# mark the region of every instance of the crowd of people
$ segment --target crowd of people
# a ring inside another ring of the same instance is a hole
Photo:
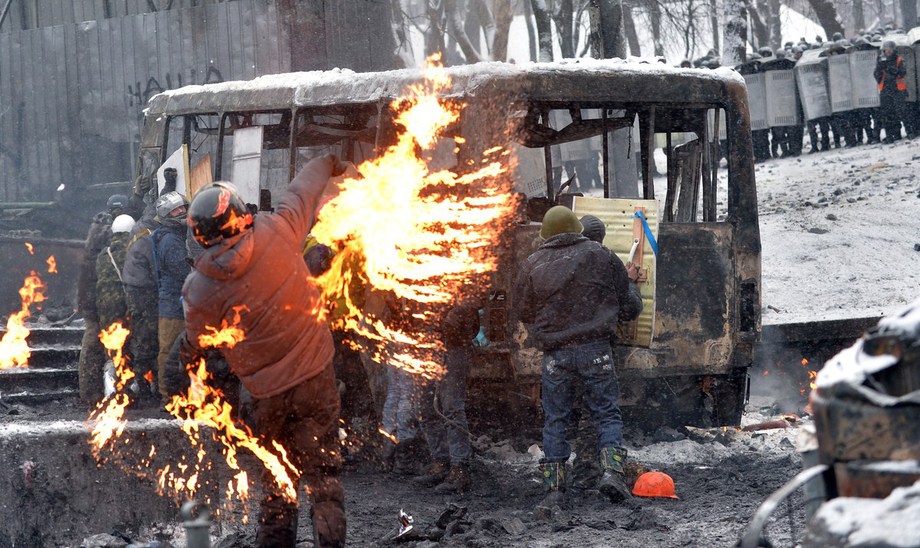
[[[772,158],[800,156],[804,149],[804,136],[807,129],[810,153],[845,147],[850,148],[865,144],[882,143],[891,144],[905,136],[910,140],[920,134],[920,111],[915,103],[907,102],[907,66],[890,35],[904,32],[890,24],[883,29],[870,33],[859,32],[851,40],[836,32],[828,42],[817,36],[812,43],[801,37],[798,43],[788,42],[774,51],[766,46],[748,54],[744,62],[734,69],[743,75],[778,69],[792,69],[807,50],[820,50],[826,55],[842,55],[853,49],[876,49],[872,44],[881,44],[873,76],[878,86],[880,103],[878,107],[859,108],[806,120],[800,99],[798,106],[799,125],[773,127],[752,131],[755,162],[762,162]],[[710,50],[706,55],[692,61],[684,59],[679,66],[712,69],[722,66],[716,50]]]
[[[246,394],[243,417],[257,434],[282,445],[308,487],[316,546],[343,546],[346,538],[344,490],[337,476],[344,458],[338,435],[344,393],[367,402],[373,399],[369,389],[354,378],[337,354],[345,355],[319,308],[332,306],[307,279],[327,269],[334,251],[308,242],[328,180],[343,171],[346,165],[329,155],[309,161],[281,195],[273,212],[255,212],[230,183],[215,182],[197,191],[190,205],[176,187],[176,171],[166,170],[162,187],[146,176],[136,179],[132,196],[114,195],[90,227],[78,284],[79,306],[87,325],[80,360],[80,395],[92,407],[108,396],[103,378],[107,360],[98,332],[119,321],[131,329],[125,353],[136,378],[128,390],[132,407],[160,407],[188,384],[187,366],[205,359],[216,383],[239,386],[225,392]],[[579,456],[597,455],[586,478],[614,503],[632,495],[624,474],[623,428],[612,348],[618,320],[634,320],[643,306],[636,283],[642,272],[634,265],[626,265],[602,244],[605,225],[595,217],[577,218],[571,210],[558,205],[546,213],[539,241],[518,274],[514,298],[521,322],[530,330],[530,344],[543,351],[544,458],[539,467],[548,494],[537,508],[550,508],[563,503],[566,490],[565,464],[571,453],[566,430],[573,417],[591,417],[592,426],[579,429]],[[386,367],[387,389],[379,425],[387,441],[382,453],[387,470],[440,492],[460,493],[470,488],[473,450],[466,412],[467,381],[480,328],[481,299],[469,294],[443,309],[437,329],[444,346],[442,377],[425,381],[395,366]],[[266,471],[256,543],[261,546],[295,546],[298,509],[279,489]],[[215,349],[202,346],[200,337],[211,327],[234,321],[242,306],[238,325],[247,336],[234,346]],[[427,448],[427,467],[405,451],[414,442]],[[396,315],[402,310],[397,299],[383,299]]]

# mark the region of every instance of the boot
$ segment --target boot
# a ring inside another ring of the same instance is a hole
[[[460,464],[451,466],[446,478],[443,482],[437,485],[433,490],[437,493],[461,493],[467,491],[471,484],[471,479],[468,465],[464,464]]]
[[[423,447],[424,443],[418,438],[412,438],[403,442],[396,444],[393,458],[392,473],[398,475],[414,476],[418,473],[422,459],[423,451],[428,451]]]
[[[419,485],[427,487],[432,487],[439,484],[447,478],[450,470],[450,466],[448,462],[441,460],[434,460],[429,466],[425,473],[412,479],[413,482]]]
[[[602,476],[598,484],[599,491],[609,499],[612,503],[620,502],[631,497],[631,493],[627,483],[624,471],[624,467],[626,462],[627,452],[624,448],[609,447],[601,449],[601,465],[604,471]]]
[[[558,462],[556,463],[541,463],[539,467],[542,474],[544,487],[547,493],[542,500],[536,507],[536,514],[540,517],[548,517],[552,515],[552,511],[554,507],[562,507],[565,503],[565,462]]]

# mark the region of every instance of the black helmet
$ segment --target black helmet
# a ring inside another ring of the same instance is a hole
[[[895,42],[891,40],[887,40],[883,42],[882,49],[892,49],[892,50],[896,48],[895,43]]]
[[[582,234],[591,240],[602,244],[606,234],[606,228],[602,220],[593,215],[585,215],[579,220],[583,226],[583,230]]]
[[[227,238],[235,236],[252,227],[253,221],[252,216],[236,189],[231,183],[223,182],[215,182],[199,190],[193,199],[188,213],[189,221],[194,237],[199,244],[207,248],[215,245]]]
[[[129,200],[127,196],[120,194],[116,194],[109,197],[107,201],[107,210],[111,213],[117,210],[123,210],[127,205]]]

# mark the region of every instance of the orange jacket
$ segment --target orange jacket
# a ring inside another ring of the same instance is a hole
[[[209,333],[207,326],[219,328],[223,319],[230,325],[234,317],[234,307],[245,305],[249,309],[240,311],[240,326],[246,338],[233,347],[221,349],[231,369],[255,398],[265,398],[277,395],[317,375],[330,364],[334,353],[333,340],[326,322],[320,320],[316,313],[323,305],[318,289],[311,282],[309,272],[301,254],[303,242],[313,223],[316,204],[332,172],[334,159],[330,155],[310,161],[295,178],[281,198],[276,213],[255,215],[252,229],[208,249],[196,260],[194,269],[186,280],[183,290],[186,310],[186,328],[189,342],[197,347],[199,335]]]

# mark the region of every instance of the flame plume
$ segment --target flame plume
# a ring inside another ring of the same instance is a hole
[[[54,274],[58,273],[56,262],[56,261],[53,255],[50,255],[46,261],[48,265],[48,273],[54,273]]]
[[[90,442],[97,457],[99,451],[105,447],[109,442],[121,436],[127,424],[124,418],[124,413],[130,402],[125,390],[128,383],[135,376],[132,370],[128,367],[126,358],[123,354],[123,346],[130,332],[120,322],[116,322],[99,333],[99,338],[115,365],[116,373],[116,392],[113,396],[102,401],[91,413],[88,421],[91,428],[91,438]]]
[[[24,246],[25,245],[30,255],[34,255],[34,245],[29,242],[25,242]]]
[[[0,340],[0,370],[5,369],[27,367],[31,352],[27,343],[27,338],[30,332],[23,321],[30,316],[30,306],[45,301],[44,291],[47,289],[35,271],[31,271],[30,275],[24,279],[24,283],[19,292],[22,302],[21,310],[10,315],[7,322],[6,332]]]
[[[396,142],[378,157],[356,166],[360,176],[345,178],[339,186],[339,193],[323,206],[312,232],[318,241],[338,251],[329,270],[316,280],[327,301],[337,303],[332,324],[381,344],[387,355],[374,357],[428,378],[440,376],[441,368],[434,355],[443,348],[435,329],[438,312],[460,295],[464,286],[475,283],[497,267],[496,243],[514,208],[508,176],[510,154],[499,146],[485,151],[479,159],[467,161],[463,173],[435,168],[432,159],[439,144],[444,144],[454,130],[465,104],[440,100],[437,95],[447,89],[451,80],[433,58],[422,83],[410,87],[408,97],[398,104],[395,124],[403,129]],[[354,290],[357,284],[391,295],[408,314],[403,326],[364,315]],[[464,140],[458,136],[456,153]]]

